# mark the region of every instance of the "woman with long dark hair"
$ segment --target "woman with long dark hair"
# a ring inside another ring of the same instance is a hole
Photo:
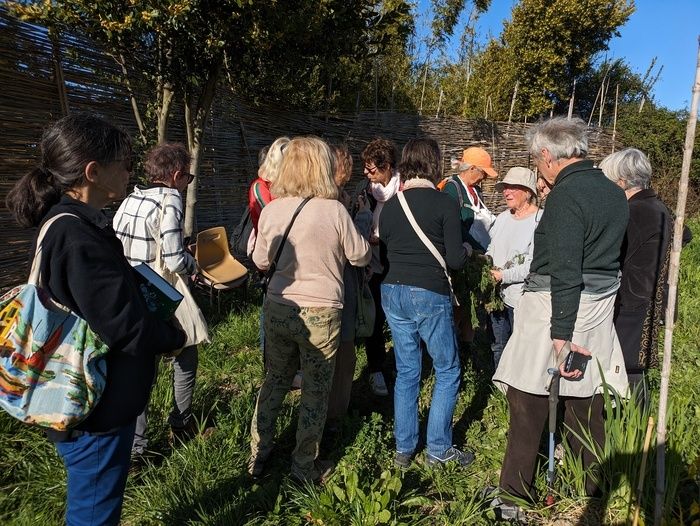
[[[114,525],[119,523],[136,419],[146,405],[154,372],[155,355],[180,349],[186,341],[184,332],[159,319],[149,311],[141,294],[135,273],[125,257],[108,219],[101,211],[108,203],[124,197],[132,166],[132,151],[129,136],[100,117],[82,112],[63,118],[47,128],[41,140],[41,159],[39,165],[20,180],[8,194],[6,204],[20,226],[38,227],[58,214],[71,214],[59,218],[50,226],[41,244],[42,253],[40,273],[43,287],[53,299],[82,317],[110,350],[106,357],[107,382],[98,404],[85,420],[67,431],[47,431],[48,438],[54,442],[67,470],[67,500],[66,523],[70,525]]]

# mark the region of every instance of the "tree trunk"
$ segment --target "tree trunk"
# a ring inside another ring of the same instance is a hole
[[[194,175],[192,183],[188,186],[186,199],[184,229],[184,236],[191,236],[196,230],[196,212],[199,166],[203,150],[203,142],[205,126],[210,113],[212,103],[214,98],[216,86],[221,72],[221,64],[217,64],[210,72],[204,88],[197,101],[197,105],[193,112],[187,108],[191,103],[190,99],[186,101],[186,119],[188,139],[191,157],[190,173]]]
[[[158,144],[161,144],[165,142],[167,138],[167,134],[168,122],[170,114],[170,109],[172,105],[174,94],[173,86],[169,82],[162,85],[161,94],[161,102],[159,110],[158,108],[157,124]]]
[[[666,486],[665,475],[665,459],[666,437],[667,409],[670,379],[673,333],[681,248],[684,217],[688,188],[689,175],[694,143],[697,118],[700,99],[700,37],[699,44],[695,80],[692,92],[692,99],[686,134],[674,229],[674,235],[670,263],[668,281],[669,287],[665,323],[665,331],[658,418],[657,427],[657,447],[656,494],[654,525],[660,526],[664,515],[664,499]]]
[[[113,56],[114,59],[120,67],[122,72],[124,85],[126,88],[129,95],[131,105],[134,118],[138,128],[141,141],[146,144],[145,126],[142,119],[135,94],[133,90],[127,70],[125,57],[120,53],[119,58]]]

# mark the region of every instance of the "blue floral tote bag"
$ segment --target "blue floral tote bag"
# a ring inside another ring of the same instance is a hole
[[[89,327],[86,321],[53,300],[42,287],[40,272],[41,246],[44,236],[53,222],[68,214],[59,214],[44,224],[37,239],[37,248],[28,283],[14,288],[0,298],[0,407],[12,416],[26,423],[59,430],[65,430],[79,423],[94,409],[105,387],[107,347]]]

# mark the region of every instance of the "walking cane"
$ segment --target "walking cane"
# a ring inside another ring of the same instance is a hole
[[[552,377],[550,382],[548,399],[549,403],[549,415],[548,419],[549,429],[549,450],[547,480],[547,494],[545,500],[545,506],[552,506],[555,502],[554,491],[555,469],[555,460],[554,456],[555,448],[555,435],[557,424],[557,413],[559,398],[560,377],[560,372],[558,368],[549,368],[548,372]]]

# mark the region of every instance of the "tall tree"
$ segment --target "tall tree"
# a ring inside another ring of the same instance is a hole
[[[559,112],[567,105],[574,80],[589,71],[597,54],[606,49],[610,39],[618,33],[618,28],[625,23],[634,10],[633,0],[590,0],[583,2],[576,0],[522,0],[513,8],[511,21],[506,22],[500,39],[490,43],[475,68],[471,89],[475,92],[474,101],[479,100],[478,94],[490,93],[494,108],[499,118],[507,118],[514,86],[519,81],[517,113],[521,116],[534,116],[549,112],[554,106]]]

